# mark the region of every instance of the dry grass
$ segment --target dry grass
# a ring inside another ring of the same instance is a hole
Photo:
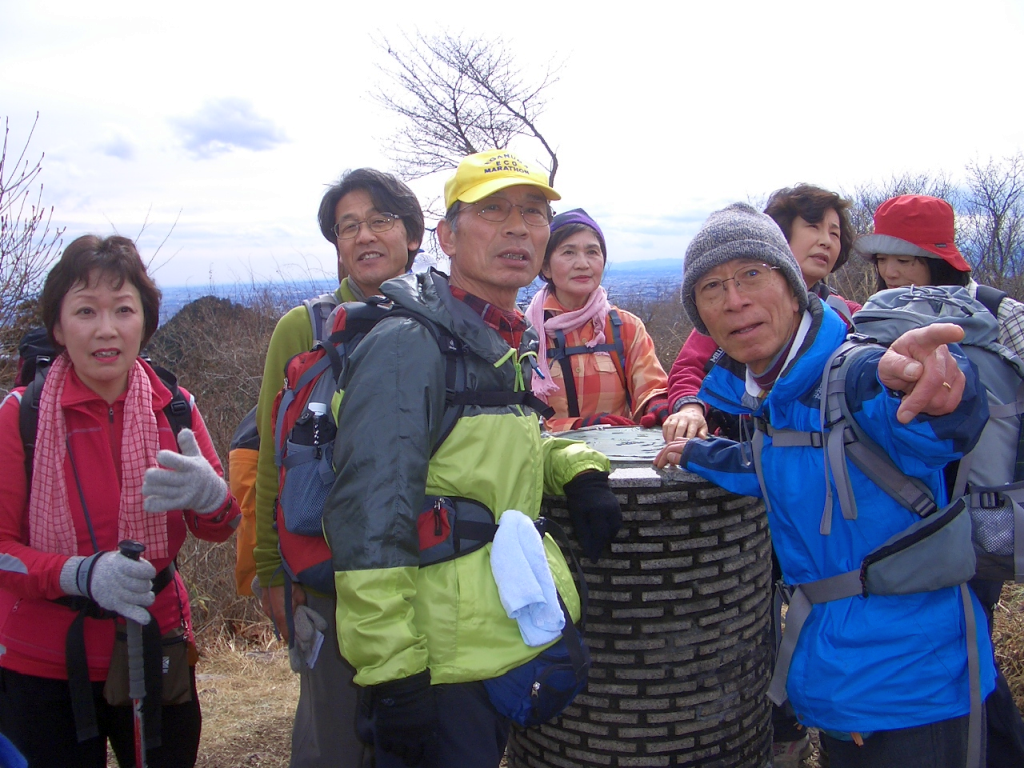
[[[1024,584],[1008,584],[1003,587],[1001,599],[996,608],[993,638],[996,648],[997,663],[1007,680],[1019,709],[1024,710]]]
[[[205,645],[197,669],[197,683],[203,714],[203,726],[197,766],[201,768],[287,768],[289,762],[291,726],[299,690],[298,676],[291,672],[286,651],[270,635],[263,645],[251,642],[241,643],[223,640]]]

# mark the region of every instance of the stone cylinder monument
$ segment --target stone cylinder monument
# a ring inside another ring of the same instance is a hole
[[[612,465],[611,486],[622,503],[623,528],[598,564],[582,561],[590,593],[585,637],[593,659],[587,689],[560,717],[535,729],[514,729],[507,752],[509,765],[517,768],[686,765],[728,768],[764,768],[771,764],[770,704],[765,694],[769,680],[770,545],[764,506],[759,500],[733,495],[689,472],[655,470],[651,462],[663,443],[660,430],[596,427],[564,435],[582,440],[609,456]],[[544,513],[570,529],[562,497],[545,500]]]

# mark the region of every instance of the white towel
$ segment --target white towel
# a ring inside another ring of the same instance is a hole
[[[492,572],[502,604],[509,617],[517,620],[523,640],[529,646],[541,646],[558,639],[565,624],[565,620],[540,535],[531,519],[518,510],[507,510],[502,515],[493,541],[490,558]]]

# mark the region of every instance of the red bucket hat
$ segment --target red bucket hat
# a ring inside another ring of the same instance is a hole
[[[864,256],[883,254],[940,258],[959,271],[970,272],[971,268],[958,250],[954,242],[954,211],[948,202],[939,198],[922,195],[902,195],[888,200],[880,205],[874,215],[874,234],[859,237],[853,247]]]

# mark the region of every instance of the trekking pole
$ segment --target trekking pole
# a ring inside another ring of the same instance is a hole
[[[146,768],[146,755],[143,704],[146,695],[142,635],[142,625],[134,620],[126,618],[127,645],[129,672],[129,696],[132,701],[135,751],[135,768]],[[145,548],[144,543],[127,539],[119,543],[120,554],[137,562]]]

